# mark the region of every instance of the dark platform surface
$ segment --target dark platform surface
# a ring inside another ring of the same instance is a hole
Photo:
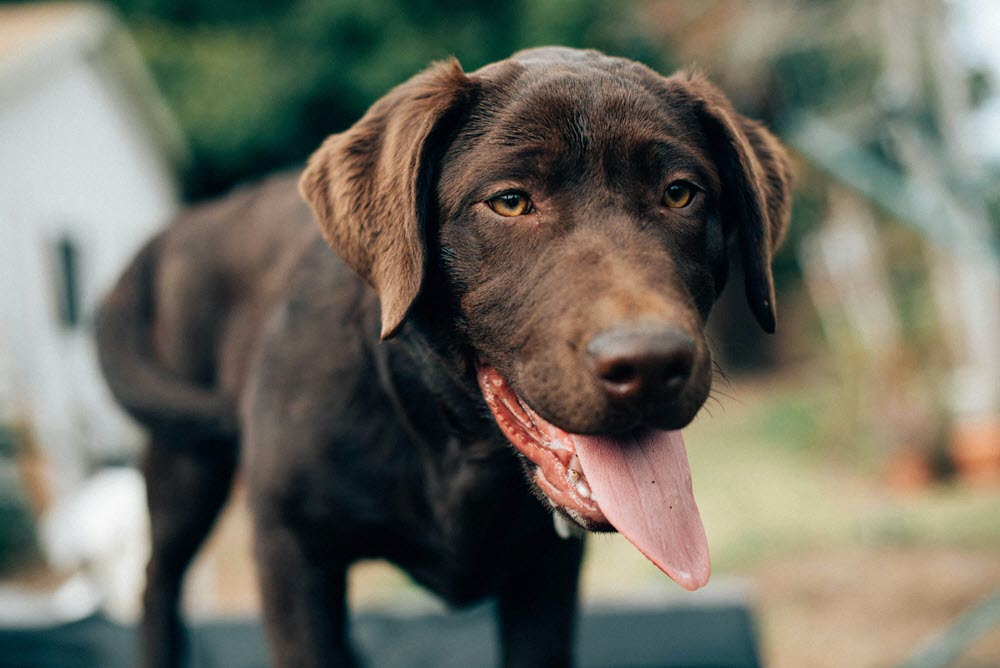
[[[594,611],[583,613],[577,633],[577,665],[582,668],[748,668],[760,666],[750,610],[741,605],[702,605],[634,611]],[[483,606],[456,613],[406,616],[366,613],[354,617],[352,631],[355,644],[370,668],[461,668],[498,666],[498,649],[491,606]],[[0,629],[0,667],[9,668],[115,668],[135,665],[135,631],[96,616],[80,621],[47,629],[21,630]],[[252,620],[195,624],[191,631],[192,668],[265,668],[268,664],[261,627]]]

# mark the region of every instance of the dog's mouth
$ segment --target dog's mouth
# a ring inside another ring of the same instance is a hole
[[[685,589],[694,590],[706,585],[710,574],[710,564],[704,528],[693,496],[691,476],[681,432],[646,428],[623,435],[595,436],[568,433],[544,419],[516,394],[502,375],[494,367],[478,364],[477,378],[485,400],[505,437],[535,466],[534,481],[556,510],[588,530],[618,530],[658,567]]]

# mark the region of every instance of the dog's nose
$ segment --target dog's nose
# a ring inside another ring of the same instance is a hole
[[[695,353],[695,342],[686,332],[675,326],[642,326],[610,328],[599,333],[587,344],[587,357],[592,371],[608,394],[617,399],[656,398],[664,401],[675,396],[683,389],[692,371]]]

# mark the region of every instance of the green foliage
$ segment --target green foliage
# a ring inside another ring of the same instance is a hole
[[[814,171],[806,169],[804,165],[800,165],[796,177],[796,188],[793,198],[793,206],[790,224],[784,242],[773,259],[772,266],[776,288],[781,291],[801,281],[802,271],[796,254],[802,242],[822,221],[826,206],[825,191],[817,182],[821,179]]]
[[[663,51],[634,31],[630,4],[589,0],[516,0],[509,2],[470,2],[458,0],[296,0],[289,3],[225,0],[118,0],[116,4],[132,29],[158,83],[188,136],[194,157],[185,178],[188,195],[203,196],[224,190],[235,182],[292,163],[300,163],[329,134],[347,128],[378,97],[431,62],[455,54],[468,72],[526,47],[548,44],[599,48],[662,67]]]
[[[20,446],[16,432],[5,425],[0,424],[0,573],[8,573],[37,557],[38,547],[34,526],[17,479],[15,459]]]
[[[987,209],[993,225],[994,234],[1000,237],[1000,189],[994,189],[985,193]],[[982,182],[992,184],[1000,183],[1000,165],[993,165],[988,168],[987,173]]]
[[[861,39],[839,41],[834,48],[827,45],[781,51],[775,58],[773,65],[775,81],[780,82],[779,89],[782,105],[785,110],[808,110],[814,113],[835,112],[856,105],[864,106],[869,104],[879,76],[878,53]]]

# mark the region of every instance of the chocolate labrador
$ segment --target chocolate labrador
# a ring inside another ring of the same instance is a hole
[[[143,249],[106,300],[98,319],[97,340],[103,368],[116,399],[152,434],[146,467],[152,538],[143,626],[146,666],[177,666],[183,643],[177,608],[182,574],[225,501],[241,452],[250,493],[265,623],[273,659],[278,666],[341,666],[355,663],[346,631],[345,573],[355,559],[386,557],[453,605],[496,596],[504,662],[511,667],[568,665],[582,540],[564,537],[576,530],[619,531],[678,584],[694,590],[709,578],[708,550],[680,434],[708,396],[713,373],[703,330],[711,307],[726,282],[729,249],[740,254],[750,308],[765,331],[776,326],[770,260],[788,221],[790,169],[786,154],[768,130],[736,113],[721,92],[696,73],[664,77],[639,64],[592,51],[531,49],[467,75],[454,60],[432,66],[382,97],[351,129],[326,140],[299,179],[281,175],[184,214]]]

